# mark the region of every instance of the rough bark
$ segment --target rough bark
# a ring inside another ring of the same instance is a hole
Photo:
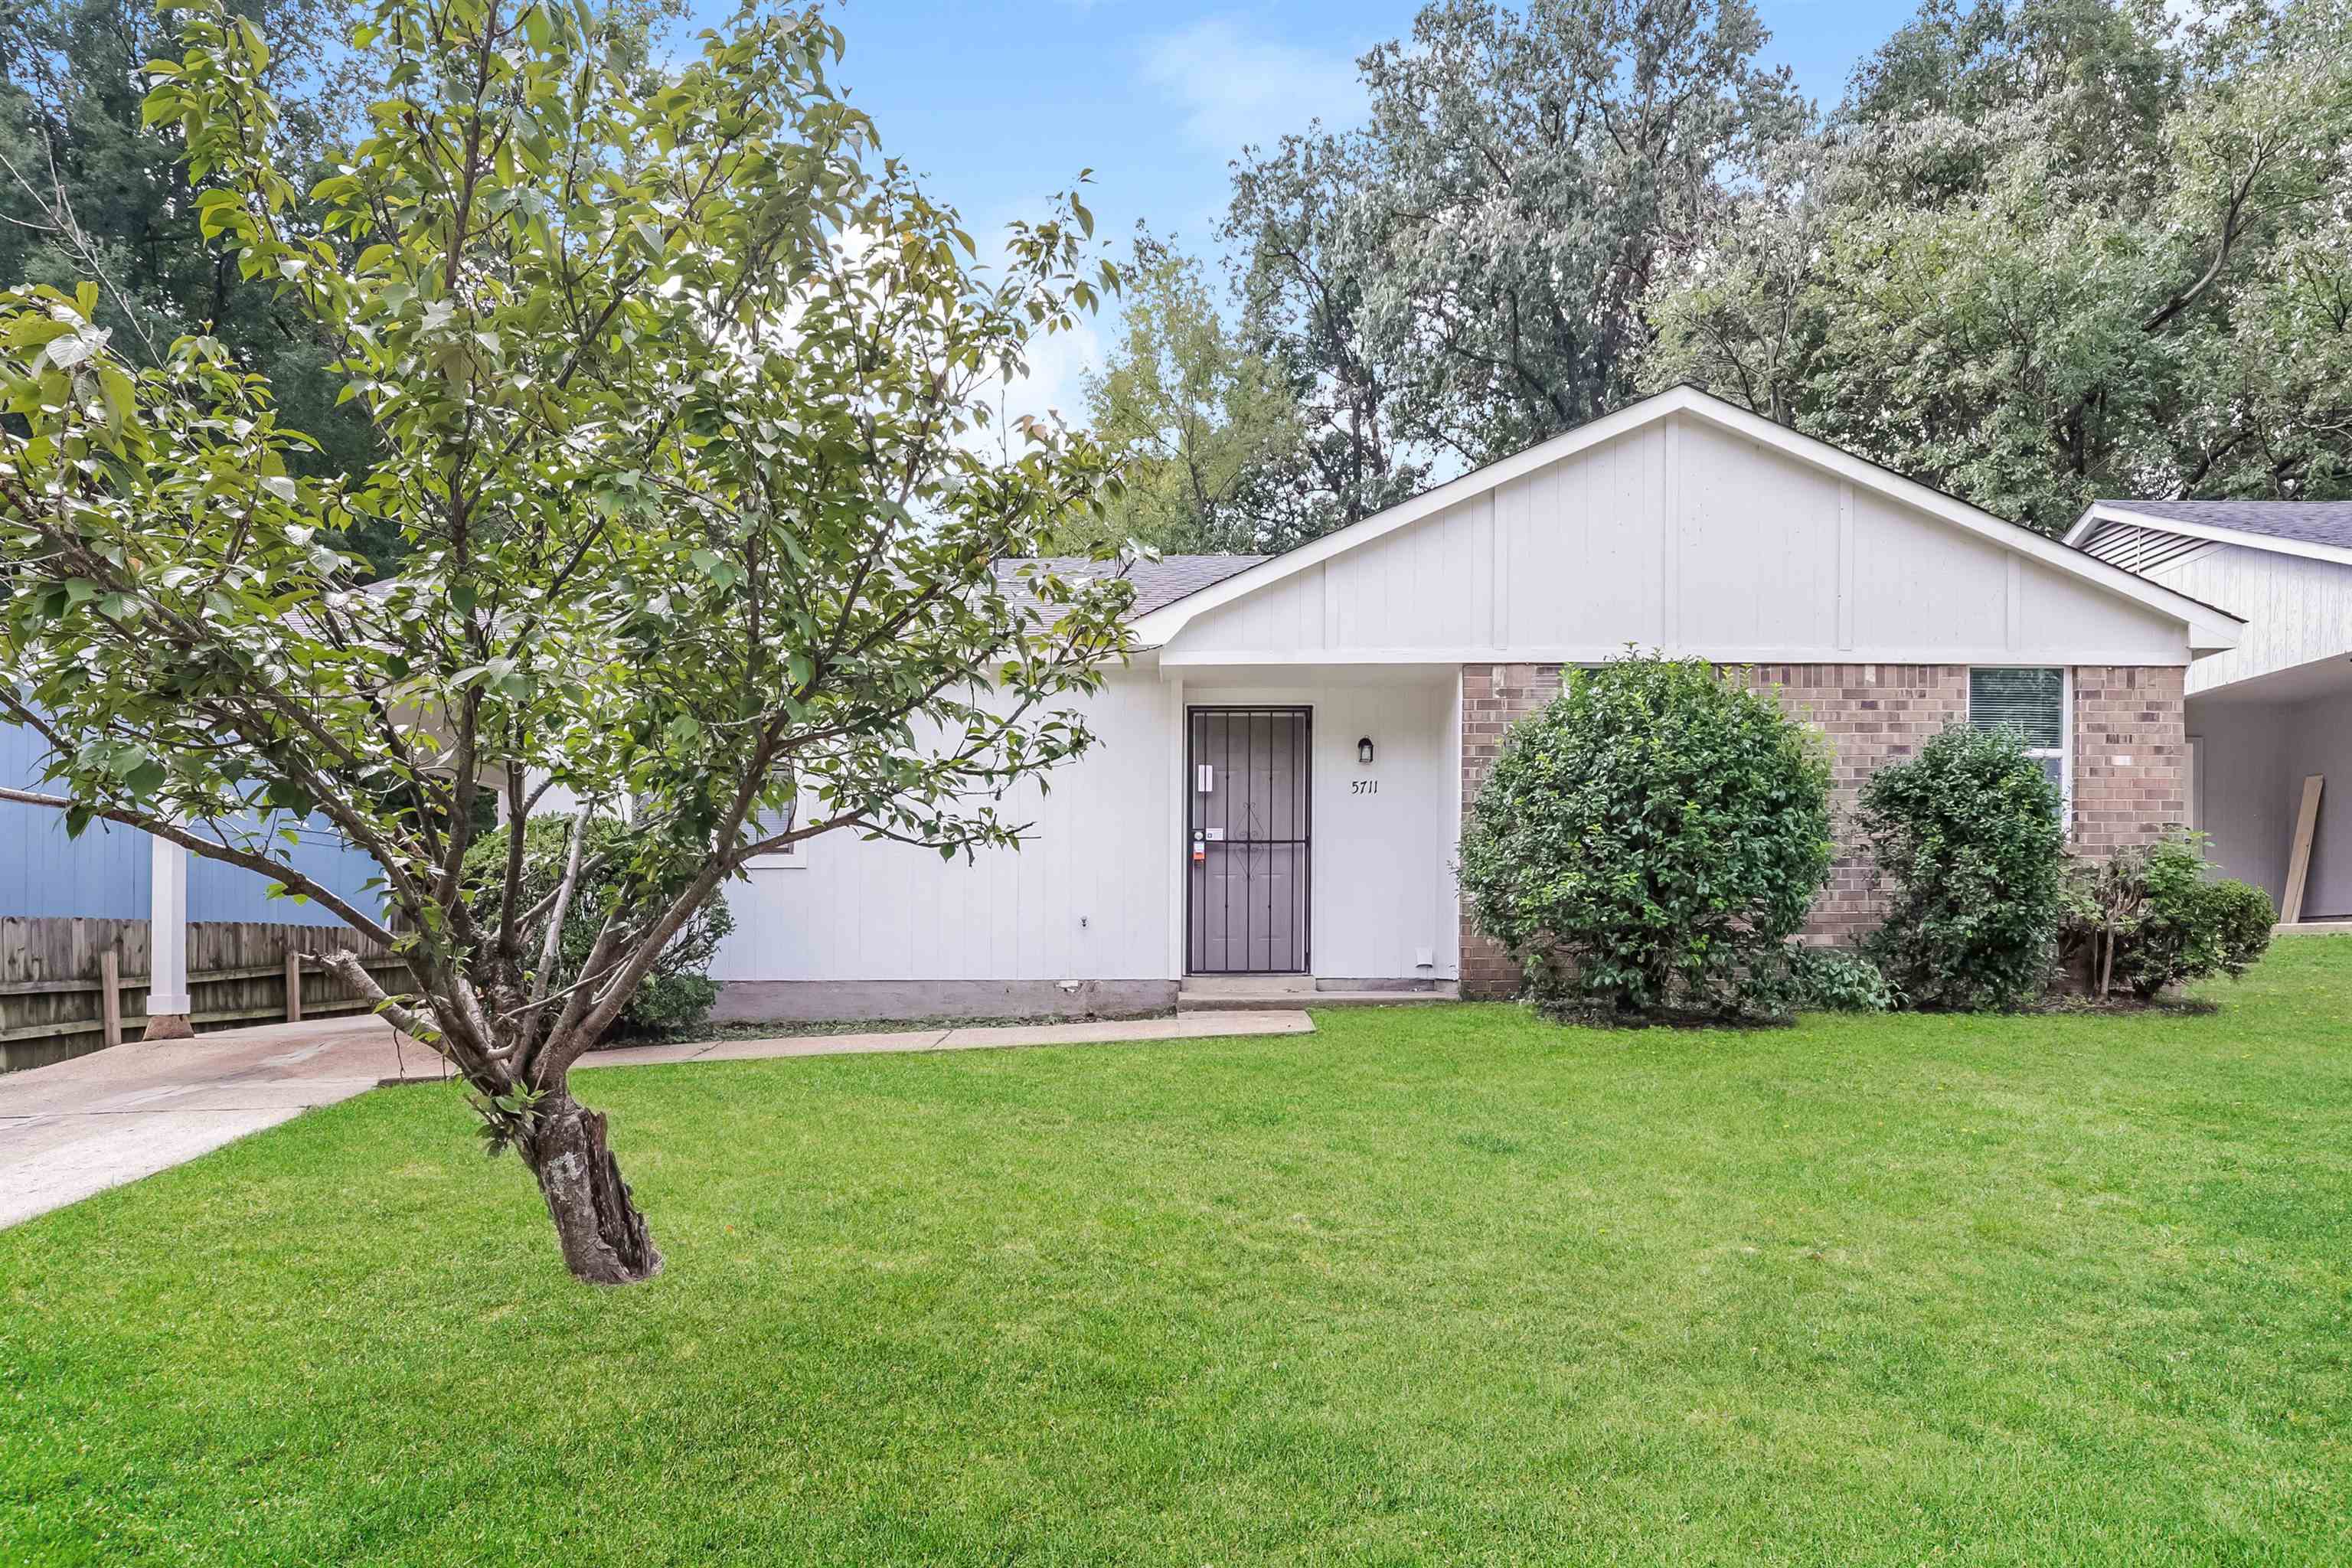
[[[606,1117],[582,1106],[559,1089],[542,1111],[522,1152],[537,1179],[556,1231],[566,1266],[575,1278],[590,1284],[618,1285],[640,1282],[658,1273],[662,1261],[606,1142]]]

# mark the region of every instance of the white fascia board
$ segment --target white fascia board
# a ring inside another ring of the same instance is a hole
[[[2352,566],[2352,548],[2284,539],[2209,524],[2190,522],[2134,511],[2126,508],[2095,503],[2067,532],[2068,544],[2080,544],[2100,523],[2117,523],[2179,536]]]
[[[1692,405],[1693,389],[1678,386],[1472,471],[1350,525],[1255,566],[1139,618],[1134,624],[1135,638],[1144,646],[1162,646],[1198,616],[1376,540],[1538,469]]]
[[[1480,468],[1152,612],[1133,623],[1139,645],[1162,647],[1196,616],[1580,452],[1677,413],[1688,414],[1952,524],[2185,625],[2193,653],[2212,652],[2237,647],[2242,621],[2162,585],[1988,513],[1848,453],[1692,387],[1676,386]],[[1534,657],[1531,651],[1510,649],[1504,657]]]
[[[2192,661],[2190,653],[2156,656],[2142,648],[1967,647],[1934,646],[1842,648],[1711,645],[1701,639],[1687,638],[1667,653],[1725,665],[1962,665],[2002,667],[2105,665],[2121,666],[2183,666]],[[1196,668],[1303,668],[1376,665],[1434,667],[1496,662],[1595,665],[1623,657],[1627,647],[1622,644],[1531,645],[1505,649],[1474,646],[1403,648],[1294,649],[1223,649],[1163,653],[1161,668],[1170,673]]]

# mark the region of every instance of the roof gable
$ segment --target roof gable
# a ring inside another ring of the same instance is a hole
[[[1672,442],[1678,417],[1708,436],[1719,433],[1785,458],[1842,491],[1892,504],[1958,536],[2021,562],[2019,575],[2061,580],[2094,589],[2103,597],[2161,617],[2185,631],[2189,647],[2202,652],[2235,644],[2238,618],[1819,441],[1692,387],[1678,385],[1458,478],[1350,526],[1256,564],[1137,619],[1137,637],[1144,646],[1165,646],[1204,616],[1324,567],[1441,515],[1502,504],[1517,485],[1552,467],[1645,431]],[[1707,626],[1691,626],[1673,636],[1634,639],[1712,652],[1726,641]],[[1732,493],[1715,515],[1728,520],[1759,498]],[[1658,484],[1673,486],[1680,476],[1671,454],[1658,465]],[[1680,520],[1694,514],[1685,507],[1674,513]]]
[[[2105,531],[2128,527],[2148,530],[2179,539],[2230,543],[2295,556],[2352,564],[2352,502],[2244,501],[2160,501],[2128,500],[2095,500],[2065,535],[2068,544],[2084,546]]]

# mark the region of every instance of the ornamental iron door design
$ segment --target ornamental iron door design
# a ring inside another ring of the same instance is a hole
[[[1208,707],[1188,711],[1187,971],[1198,974],[1305,973],[1310,967],[1311,714],[1303,707]]]

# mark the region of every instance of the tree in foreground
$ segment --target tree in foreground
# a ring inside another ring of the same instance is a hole
[[[2065,849],[2061,789],[2015,729],[1953,726],[1930,738],[1913,759],[1878,771],[1861,791],[1858,816],[1879,883],[1892,889],[1886,918],[1864,946],[1889,979],[1915,1005],[1934,1010],[2012,1009],[2040,997],[2048,984],[2061,916]]]
[[[1024,420],[1017,447],[975,438],[990,386],[1018,372],[1035,335],[1066,328],[1116,276],[1088,254],[1084,208],[1013,230],[1003,271],[982,279],[952,213],[926,200],[826,80],[842,39],[819,16],[755,13],[648,88],[620,56],[622,31],[581,10],[497,0],[387,0],[355,37],[391,86],[345,165],[302,198],[281,166],[259,35],[207,0],[184,13],[181,58],[154,64],[147,116],[181,137],[205,229],[318,324],[383,455],[353,480],[298,478],[267,386],[198,338],[144,370],[123,363],[95,320],[97,288],[0,295],[0,641],[11,676],[0,710],[48,740],[52,788],[0,795],[138,827],[268,876],[396,950],[408,982],[389,996],[352,964],[340,972],[465,1079],[494,1149],[512,1147],[534,1173],[572,1274],[607,1284],[646,1279],[661,1261],[594,1112],[572,1096],[567,1070],[626,1006],[671,941],[750,857],[835,831],[961,852],[1019,841],[1004,793],[1089,745],[1081,700],[1120,648],[1128,586],[1112,569],[1043,577],[1013,597],[999,568],[1094,500],[1100,466],[1088,441]],[[379,862],[387,917],[301,876],[276,833],[301,815],[321,817]],[[626,822],[617,838],[575,839],[553,888],[530,898],[528,823],[554,809]],[[408,547],[396,576],[364,587],[335,541],[362,519],[394,527]],[[577,964],[557,962],[570,902],[593,882],[606,913]],[[467,865],[486,835],[502,844],[488,890]]]
[[[1533,994],[1550,1011],[1608,1021],[1677,1016],[1742,1017],[1781,1012],[1795,990],[1789,940],[1800,931],[1832,866],[1827,744],[1762,696],[1704,662],[1629,655],[1591,670],[1570,670],[1564,692],[1547,709],[1514,725],[1470,809],[1460,846],[1460,879],[1475,926],[1520,962]]]

